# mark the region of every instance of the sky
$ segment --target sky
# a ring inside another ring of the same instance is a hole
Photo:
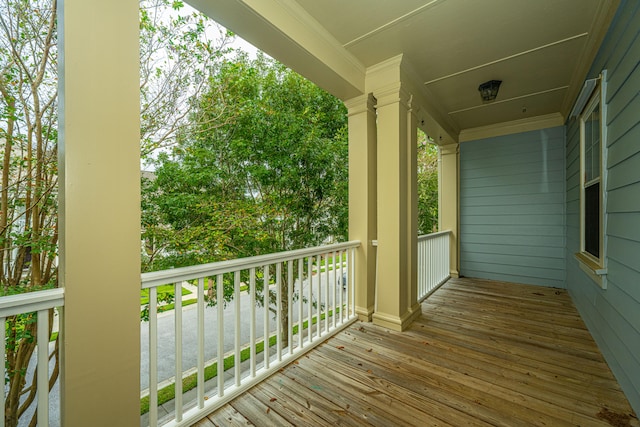
[[[230,47],[241,50],[247,53],[251,59],[255,59],[259,50],[254,46],[237,35],[235,35]],[[169,8],[165,11],[173,16],[178,16],[180,15],[185,16],[189,15],[198,10],[186,3],[178,10],[174,10]],[[148,162],[143,158],[141,161],[141,170],[151,172],[155,170],[153,163]],[[218,35],[218,29],[211,26],[211,32],[207,31],[207,37],[213,41]],[[156,157],[157,153],[163,151],[163,149],[159,149],[152,157]],[[218,24],[218,25],[224,29],[222,25]],[[232,52],[231,56],[233,56]]]

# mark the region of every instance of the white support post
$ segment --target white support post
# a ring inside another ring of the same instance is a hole
[[[38,425],[47,426],[49,423],[49,362],[48,358],[49,354],[49,321],[48,310],[39,310],[37,313],[37,401],[37,421]]]
[[[256,375],[256,268],[252,267],[250,270],[250,317],[251,315],[250,324],[250,375],[253,379]]]
[[[183,408],[182,375],[182,318],[182,289],[181,282],[176,282],[174,285],[174,313],[175,331],[174,330],[175,341],[175,396],[174,400],[175,404],[175,418],[179,423],[182,419]]]
[[[62,425],[102,427],[139,425],[140,419],[140,186],[139,2],[132,0],[113,1],[93,0],[58,0],[58,142],[59,214],[58,218],[59,252],[58,286],[65,288],[65,315],[61,325],[61,364],[60,385]]]
[[[205,344],[205,320],[204,322],[205,312],[204,285],[204,278],[202,277],[198,279],[197,296],[197,324],[198,344],[197,367],[197,404],[201,410],[204,406],[204,388],[205,376],[204,372],[205,358],[204,346]]]

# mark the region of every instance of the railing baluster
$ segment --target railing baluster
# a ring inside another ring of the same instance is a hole
[[[449,278],[449,231],[444,231],[418,237],[418,281],[419,285],[418,292],[418,299],[421,301],[433,292]]]
[[[433,255],[433,251],[432,246],[433,240],[424,240],[423,245],[426,253],[424,266],[425,266],[424,272],[425,282],[425,290],[423,295],[426,295],[430,290],[433,285],[434,279],[434,270],[433,265],[435,265],[437,261]]]
[[[436,273],[436,278],[435,282],[436,286],[442,281],[445,276],[444,269],[444,262],[445,258],[442,252],[444,241],[448,236],[444,235],[446,236],[442,236],[434,241],[434,246],[433,250],[437,255],[437,264],[434,269]]]
[[[49,425],[49,369],[48,356],[49,338],[48,334],[49,326],[49,321],[48,310],[39,310],[37,313],[37,406],[37,421],[38,425],[45,426]]]
[[[157,288],[153,287],[149,289],[149,394],[150,407],[149,418],[150,427],[156,427],[158,423],[158,363],[157,334],[158,330],[157,309]]]
[[[437,253],[437,257],[438,263],[436,269],[437,273],[437,277],[440,278],[444,277],[444,267],[443,263],[444,259],[444,255],[442,252],[444,245],[444,239],[440,237],[435,243],[434,251]],[[443,237],[448,238],[448,235]]]
[[[313,315],[313,294],[312,290],[313,276],[313,256],[309,256],[307,259],[307,270],[308,284],[307,282],[308,292],[307,309],[308,313],[307,322],[307,331],[308,341],[310,344],[313,340],[313,334],[312,336],[313,327],[312,321]]]
[[[418,241],[418,249],[422,251],[422,256],[418,265],[418,270],[417,272],[419,281],[423,282],[423,286],[418,295],[418,300],[420,300],[422,295],[426,292],[428,281],[428,273],[425,268],[426,264],[426,260],[428,255],[427,253],[426,246],[419,236]]]
[[[451,276],[450,275],[450,237],[448,234],[446,238],[444,241],[444,248],[445,260],[443,263],[445,267],[444,275],[447,277]]]
[[[293,292],[293,261],[289,259],[287,266],[287,309],[288,323],[287,321],[288,329],[287,333],[288,335],[288,344],[289,354],[293,354]]]
[[[428,293],[433,285],[434,277],[434,273],[433,275],[434,270],[430,262],[431,259],[435,262],[433,255],[432,244],[433,240],[424,240],[425,254],[425,287],[424,296]]]
[[[241,329],[241,312],[240,279],[240,271],[235,271],[234,276],[234,303],[235,324],[234,329],[235,333],[234,342],[234,368],[235,384],[239,387],[241,383],[241,345],[240,341]]]
[[[324,290],[326,303],[325,304],[324,314],[325,318],[325,327],[324,331],[327,332],[329,329],[329,312],[330,308],[329,291],[329,269],[330,265],[329,264],[329,253],[325,253],[325,276],[324,274],[325,280],[325,286]]]
[[[335,328],[336,326],[336,318],[338,314],[337,309],[337,297],[336,299],[337,293],[337,269],[336,258],[339,254],[337,252],[333,252],[333,260],[332,264],[333,272],[332,271],[333,279],[332,296],[333,315],[332,318],[332,327]]]
[[[169,425],[189,425],[204,414],[235,396],[293,358],[321,343],[320,339],[344,326],[346,319],[355,320],[349,312],[355,312],[354,283],[355,250],[359,242],[340,244],[230,261],[142,274],[142,288],[149,290],[149,397],[151,406],[149,417],[150,426],[156,427],[158,423],[158,363],[159,359],[158,326],[158,287],[165,283],[174,283],[175,299],[174,329],[175,339],[175,416]],[[183,313],[182,282],[197,279],[197,307],[196,319],[197,353],[194,361],[197,378],[196,400],[186,409],[187,404],[183,401],[182,377],[187,360],[187,350],[183,348]],[[208,277],[210,293],[216,287],[215,293],[217,322],[217,396],[207,399],[205,384],[206,355],[205,350],[207,281]],[[235,361],[233,382],[225,390],[225,345],[230,337],[225,337],[225,284],[233,283],[234,349],[230,352]],[[263,305],[264,326],[263,343],[264,365],[258,370],[257,330],[258,310],[256,302]],[[247,327],[249,328],[250,366],[243,367],[241,362],[242,348],[248,344],[241,339]],[[249,298],[242,300],[240,290],[244,270],[249,272]],[[258,271],[261,267],[263,271],[264,293],[260,302],[256,301]],[[350,289],[345,293],[340,283],[344,274],[350,275]],[[270,317],[275,310],[276,326]],[[289,316],[284,328],[283,315]],[[270,335],[274,335],[275,342],[270,344]],[[276,280],[271,290],[271,276]],[[306,275],[308,290],[304,290]],[[309,325],[305,336],[305,321]],[[48,357],[48,351],[43,351],[43,356]],[[296,343],[295,328],[299,334]],[[245,309],[251,319],[246,319]],[[0,310],[0,316],[7,315]],[[269,354],[273,347],[274,355]]]
[[[282,311],[282,268],[282,262],[278,262],[276,265],[276,288],[275,286],[276,294],[276,336],[277,359],[279,363],[282,359],[282,323],[281,319]]]
[[[355,249],[351,249],[351,255],[350,257],[351,263],[349,266],[349,271],[351,279],[349,282],[350,294],[349,296],[351,304],[351,315],[354,316],[356,311],[355,310],[355,291],[356,293],[355,284],[355,268],[356,262],[355,253]],[[377,275],[377,268],[376,273]],[[377,253],[377,247],[376,250]]]
[[[340,251],[340,266],[339,273],[340,283],[338,291],[339,293],[340,317],[340,323],[343,323],[345,320],[344,311],[345,313],[344,298],[344,291],[346,283],[344,275],[344,263],[343,259],[346,253],[345,251]]]
[[[35,370],[33,379],[35,383],[35,400],[31,403],[35,409],[35,414],[37,425],[48,426],[50,421],[49,364],[50,326],[51,322],[49,318],[55,308],[60,307],[60,316],[63,316],[64,300],[64,288],[56,288],[0,297],[0,342],[2,346],[1,371],[3,380],[6,378],[7,346],[7,340],[6,328],[18,320],[14,317],[25,313],[28,318],[33,318],[36,323],[35,340],[36,346],[34,356]],[[5,410],[6,389],[3,381],[0,403],[0,427],[5,425],[6,408]],[[9,323],[7,319],[12,319]]]
[[[174,285],[175,292],[174,303],[175,327],[175,396],[174,400],[175,404],[175,417],[178,422],[182,420],[183,413],[182,378],[182,296],[182,286],[181,282],[176,282]]]
[[[225,340],[224,327],[224,279],[223,274],[218,274],[216,284],[216,296],[217,318],[217,335],[218,339],[217,348],[217,378],[218,396],[221,397],[224,395],[224,344]]]
[[[263,297],[264,319],[264,325],[263,346],[264,350],[263,354],[264,368],[269,370],[270,360],[270,345],[269,310],[269,305],[270,301],[269,294],[270,292],[269,287],[270,277],[269,279],[270,269],[270,265],[264,265],[264,286]]]
[[[205,305],[204,296],[204,278],[202,277],[198,279],[197,298],[197,332],[198,336],[197,375],[197,404],[200,409],[204,408],[204,388],[205,384],[204,365],[205,361],[204,348],[205,343],[204,336],[204,309]]]
[[[6,318],[2,316],[1,320],[0,341],[0,345],[2,346],[1,369],[3,379],[6,378]],[[6,397],[4,381],[1,388],[1,395],[2,399],[0,402],[0,427],[5,427],[5,404],[4,404]]]
[[[250,285],[249,283],[250,291],[250,344],[250,374],[251,378],[254,378],[256,374],[256,268],[252,267],[250,270]]]
[[[316,271],[317,281],[317,287],[316,300],[317,298],[316,307],[316,337],[320,338],[321,332],[321,324],[322,326],[321,317],[322,298],[321,291],[321,273],[322,259],[320,253],[317,257]]]
[[[298,296],[298,346],[303,349],[303,333],[304,329],[303,316],[303,268],[304,264],[303,262],[303,258],[298,258],[298,277],[297,281],[299,285]]]
[[[429,291],[432,291],[441,279],[441,272],[442,254],[438,251],[442,237],[441,236],[430,241],[430,245],[431,257],[433,260],[433,265],[432,269],[433,273],[432,283]]]

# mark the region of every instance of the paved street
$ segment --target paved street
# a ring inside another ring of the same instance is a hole
[[[174,310],[158,315],[158,378],[160,382],[170,379],[175,375],[175,351]],[[184,371],[195,367],[197,362],[197,305],[194,304],[183,308],[183,326],[182,330],[183,348],[182,354]],[[205,307],[205,361],[217,358],[217,313],[218,307]],[[147,389],[149,385],[148,379],[149,361],[149,322],[141,322],[141,390]],[[225,338],[224,353],[232,351],[234,347],[235,323],[235,304],[232,300],[224,309],[224,328]],[[249,292],[241,292],[240,314],[241,322],[240,333],[241,341],[243,348],[249,341],[251,312]],[[256,339],[260,341],[264,331],[264,307],[256,306]],[[275,331],[276,326],[274,315],[270,312],[269,317],[270,331]],[[298,306],[296,301],[293,309],[294,321],[297,321]],[[331,271],[329,277],[330,289],[333,289],[334,275]],[[303,293],[306,297],[308,291],[306,279],[303,284]],[[313,279],[314,293],[318,284],[316,275]],[[325,276],[322,272],[321,277],[322,290],[324,288]],[[307,304],[305,303],[303,309],[306,315]]]

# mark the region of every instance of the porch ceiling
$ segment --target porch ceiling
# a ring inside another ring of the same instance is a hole
[[[454,139],[462,130],[549,115],[565,120],[618,4],[617,0],[431,0],[405,0],[398,2],[379,0],[227,0],[221,1],[193,0],[193,4],[247,40],[344,100],[362,94],[367,68],[399,55],[412,67],[430,104],[429,111]],[[482,104],[477,88],[479,84],[492,79],[503,80],[496,102]]]

